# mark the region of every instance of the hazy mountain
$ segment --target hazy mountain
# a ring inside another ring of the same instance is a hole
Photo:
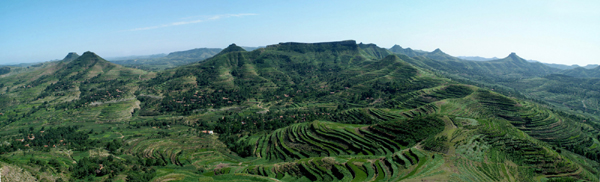
[[[600,65],[596,64],[589,64],[585,66],[584,67],[584,68],[589,69],[591,69],[598,68]]]
[[[160,70],[164,69],[171,68],[181,65],[189,64],[194,62],[198,62],[211,57],[218,53],[223,49],[217,48],[198,48],[190,50],[173,52],[165,56],[156,55],[155,57],[149,58],[139,58],[124,60],[116,60],[110,61],[114,63],[135,68],[147,70]]]
[[[488,58],[476,56],[457,56],[457,58],[465,60],[474,61],[487,61],[501,59],[496,57],[490,58]]]
[[[114,57],[107,57],[106,60],[111,61],[127,60],[140,59],[146,59],[161,58],[167,56],[167,54],[161,53],[161,54],[143,55],[134,55],[130,56]]]
[[[244,46],[239,46],[242,48],[247,51],[252,51],[258,49],[266,47],[264,46],[254,47]]]
[[[540,63],[534,62],[529,62],[513,53],[505,58],[501,59],[486,61],[471,61],[463,60],[447,55],[437,48],[435,52],[425,53],[412,57],[416,60],[410,63],[429,69],[436,70],[464,78],[478,81],[482,81],[490,83],[503,82],[516,79],[528,78],[547,75],[558,72],[559,69],[550,67]]]
[[[572,69],[562,71],[561,74],[567,75],[575,77],[584,78],[600,78],[600,66],[593,68],[589,68],[579,67]]]
[[[557,68],[563,70],[565,70],[577,68],[580,66],[577,65],[569,65],[571,66],[567,65],[560,64],[548,63],[542,63],[550,67]]]
[[[406,55],[410,57],[421,56],[428,52],[418,50],[414,50],[410,48],[407,48],[405,49],[398,45],[394,45],[393,47],[388,50],[390,51],[397,54],[402,54]]]
[[[66,55],[68,56],[64,56],[66,57],[62,59],[62,61],[67,62],[69,62],[76,59],[80,57],[77,53],[73,52],[71,52]]]

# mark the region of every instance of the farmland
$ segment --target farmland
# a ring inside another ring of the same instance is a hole
[[[437,61],[421,56],[410,57],[381,48],[373,44],[357,44],[354,40],[323,43],[280,43],[248,52],[233,44],[213,56],[202,61],[157,72],[146,71],[113,64],[89,51],[82,55],[70,54],[63,60],[4,74],[0,81],[0,143],[0,164],[2,170],[23,171],[20,175],[3,176],[2,180],[31,179],[51,181],[350,181],[417,181],[424,180],[457,181],[597,181],[599,173],[600,145],[597,132],[600,128],[596,117],[587,113],[569,110],[507,91],[505,87],[490,89],[490,84],[472,84],[487,80],[464,81],[433,66]],[[483,67],[495,64],[505,69],[505,62],[497,61],[493,63],[464,63]],[[503,61],[527,65],[514,54]],[[441,50],[430,54],[443,58]]]

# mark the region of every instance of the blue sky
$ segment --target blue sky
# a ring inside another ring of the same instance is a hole
[[[0,63],[39,62],[62,58],[69,52],[92,51],[103,57],[156,54],[204,47],[223,48],[232,43],[244,46],[262,46],[284,42],[320,42],[352,39],[364,43],[374,43],[385,49],[397,44],[403,47],[431,51],[437,48],[453,56],[504,57],[513,52],[524,58],[550,63],[575,64],[599,64],[600,40],[600,0],[564,0],[448,1],[354,1],[350,0],[304,1],[126,1],[99,0],[55,1],[50,0],[38,1],[2,0],[0,4]]]

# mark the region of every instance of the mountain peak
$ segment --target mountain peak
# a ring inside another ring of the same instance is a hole
[[[86,51],[80,56],[73,60],[70,64],[74,64],[89,65],[98,62],[104,62],[108,63],[109,62],[105,60],[93,52],[89,51]]]
[[[391,50],[389,51],[396,52],[400,52],[404,50],[402,47],[396,44],[388,50]]]
[[[80,56],[75,52],[71,52],[69,53],[68,53],[62,61],[71,61],[76,59]]]
[[[518,62],[523,62],[528,63],[528,61],[518,56],[516,53],[513,52],[510,54],[505,58],[502,60],[510,60]]]
[[[233,43],[228,46],[228,47],[224,49],[216,55],[220,55],[225,54],[231,52],[236,52],[240,51],[245,52],[246,50],[241,47],[237,46],[235,43]]]
[[[519,60],[523,59],[516,54],[517,53],[512,52],[511,55],[510,53],[508,57],[513,59],[515,60]]]
[[[84,52],[81,56],[83,57],[84,56],[89,56],[100,57],[98,55],[93,52],[89,51]]]
[[[442,51],[438,48],[436,49],[431,53],[443,53],[443,51]]]

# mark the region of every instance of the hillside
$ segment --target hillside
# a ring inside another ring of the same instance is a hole
[[[545,101],[566,109],[584,112],[596,115],[600,115],[600,107],[599,103],[600,99],[600,78],[579,78],[558,74],[552,74],[544,77],[520,80],[512,84],[513,87],[526,93],[529,97]]]
[[[564,82],[558,81],[559,75],[551,76],[553,74],[567,75],[582,78],[595,78],[596,73],[600,73],[599,69],[587,69],[579,67],[573,69],[561,70],[548,65],[537,62],[530,62],[512,53],[508,56],[502,59],[486,61],[475,61],[457,60],[457,58],[450,58],[439,50],[429,53],[421,53],[413,58],[414,61],[409,61],[411,64],[430,69],[439,74],[453,79],[462,83],[472,84],[491,89],[504,94],[517,97],[521,99],[533,100],[553,106],[568,110],[583,111],[587,110],[586,117],[600,117],[600,112],[596,112],[593,108],[600,97],[597,95],[595,90],[597,86],[595,79],[583,79],[571,78],[561,81],[568,81]],[[396,46],[391,49],[396,51],[398,55],[403,55],[402,51],[410,53],[410,49],[402,49],[400,46]],[[436,52],[439,56],[430,56]],[[583,107],[589,105],[592,110]]]
[[[505,148],[541,145],[530,150],[540,152],[551,149],[557,143],[572,146],[573,151],[579,150],[594,151],[578,147],[597,145],[592,133],[578,135],[585,138],[567,141],[570,132],[586,132],[567,128],[577,128],[580,123],[532,103],[517,101],[477,88],[456,84],[407,63],[415,60],[388,55],[379,60],[383,52],[374,51],[372,46],[347,41],[343,42],[304,44],[298,43],[282,43],[251,52],[234,51],[219,55],[204,62],[183,67],[160,75],[147,85],[150,94],[166,96],[161,100],[149,100],[140,110],[155,114],[175,112],[187,115],[199,115],[199,125],[213,126],[219,137],[230,149],[241,157],[256,157],[264,161],[232,166],[215,171],[219,174],[234,174],[239,172],[291,180],[343,180],[346,173],[359,181],[378,178],[392,180],[416,178],[423,179],[427,176],[434,175],[433,179],[467,180],[471,177],[445,173],[437,176],[426,171],[438,171],[442,169],[433,166],[428,168],[414,167],[420,161],[434,161],[436,153],[427,153],[415,144],[430,137],[433,151],[443,151],[447,156],[462,155],[474,155],[467,161],[478,161],[477,157],[489,152],[487,148],[479,154],[457,152],[457,148],[447,146],[482,145],[448,139],[460,137],[453,128],[476,133],[499,132],[502,137],[495,139],[491,137],[489,142],[525,135],[519,142],[495,146],[503,155],[518,157],[499,161],[511,161],[523,166],[540,165],[552,161],[557,165],[571,167],[546,169],[522,173],[520,180],[528,179],[527,175],[534,176],[576,172],[579,164],[558,160],[567,156],[543,159],[533,155],[522,158],[524,153],[511,153]],[[432,117],[426,120],[438,121],[423,126],[416,130],[389,130],[422,117]],[[472,122],[484,122],[486,127],[468,127],[444,123],[462,120]],[[531,123],[523,125],[522,118],[543,114],[555,119],[532,119]],[[546,140],[542,134],[551,131],[568,137]],[[535,127],[542,123],[551,123],[563,129],[555,130]],[[458,165],[438,161],[425,166]],[[393,156],[402,151],[407,152],[394,163]],[[498,176],[490,175],[471,179],[498,179]],[[411,155],[417,162],[399,162]],[[398,174],[393,169],[405,164],[404,170]],[[359,154],[373,157],[360,159],[351,156]],[[498,124],[508,131],[494,131]],[[522,61],[512,55],[506,61]],[[525,161],[546,160],[538,164]],[[487,172],[481,171],[471,174],[476,176]],[[419,130],[423,135],[410,136]],[[482,135],[466,135],[465,139]],[[331,166],[321,170],[315,166]],[[217,112],[226,117],[214,117]],[[339,143],[352,140],[359,143]],[[398,136],[381,135],[388,132]],[[524,128],[526,132],[518,130],[516,126]],[[590,142],[585,144],[575,141],[585,141]],[[549,143],[538,143],[542,139]],[[202,119],[212,117],[218,120]],[[407,147],[414,154],[408,154]],[[409,173],[417,175],[400,175]]]
[[[597,66],[599,67],[589,69],[587,68],[580,67],[572,69],[562,71],[561,74],[562,74],[574,77],[583,78],[600,78],[600,66]]]
[[[92,52],[86,52],[78,57],[67,56],[64,60],[47,64],[37,69],[8,76],[0,80],[3,93],[0,97],[1,109],[5,109],[20,105],[27,104],[32,107],[20,107],[12,111],[5,111],[4,114],[9,116],[21,112],[30,112],[21,119],[34,120],[47,120],[44,122],[61,122],[77,118],[85,118],[89,120],[122,119],[123,115],[103,116],[100,111],[108,109],[100,104],[105,101],[118,100],[131,100],[126,107],[132,109],[137,106],[131,97],[137,88],[136,83],[143,80],[153,77],[154,73],[150,73],[125,67],[108,62]],[[45,109],[47,113],[34,116],[34,112],[48,107],[56,109],[84,107],[94,102],[99,107],[94,109],[87,109],[76,115],[59,116],[53,115],[51,110]],[[105,119],[97,118],[101,116]]]
[[[511,78],[520,76],[535,77],[552,69],[528,73],[542,64],[529,63],[513,54],[501,60],[482,62],[456,60],[440,50],[411,57],[373,45],[348,41],[313,43],[281,43],[250,51],[233,44],[206,60],[153,73],[113,64],[88,51],[74,60],[56,62],[37,69],[1,78],[0,82],[7,91],[0,96],[3,103],[0,109],[0,164],[22,169],[38,180],[131,181],[429,181],[598,181],[600,149],[598,139],[599,121],[586,115],[500,94],[488,89],[467,84],[444,76],[453,68],[479,73],[478,82],[499,75]],[[483,67],[489,74],[484,78]],[[441,70],[443,66],[455,66]],[[533,84],[523,83],[523,87]]]

